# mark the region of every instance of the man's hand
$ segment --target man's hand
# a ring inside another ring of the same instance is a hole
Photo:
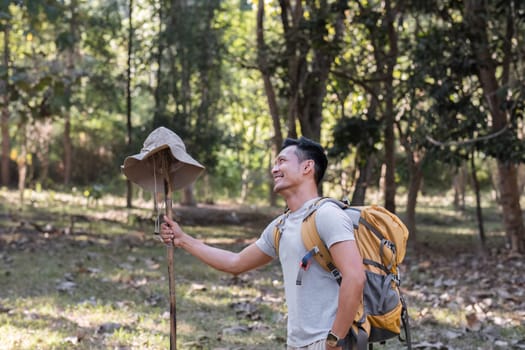
[[[184,234],[184,233],[178,224],[174,221],[169,218],[165,214],[163,223],[161,225],[160,235],[164,244],[178,246],[179,240]]]

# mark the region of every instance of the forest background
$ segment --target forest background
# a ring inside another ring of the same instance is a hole
[[[174,195],[182,207],[227,203],[245,206],[283,207],[279,199],[272,193],[269,171],[283,138],[303,135],[318,141],[327,148],[331,163],[322,187],[324,195],[348,196],[355,205],[376,202],[401,215],[411,232],[412,249],[420,251],[430,233],[417,228],[420,195],[452,195],[454,211],[465,212],[467,188],[472,190],[472,219],[476,226],[475,244],[487,255],[495,247],[509,257],[525,253],[525,232],[522,208],[525,183],[524,101],[525,87],[525,3],[516,0],[370,1],[304,1],[192,0],[104,1],[5,0],[0,2],[1,55],[0,70],[1,145],[0,178],[4,191],[17,190],[19,200],[4,209],[10,213],[34,203],[39,193],[77,195],[95,201],[108,196],[124,197],[123,212],[150,200],[152,196],[126,181],[119,168],[126,156],[137,153],[149,132],[159,126],[166,126],[182,137],[190,154],[206,166],[206,172],[194,185]],[[484,226],[487,206],[495,209],[500,226]]]

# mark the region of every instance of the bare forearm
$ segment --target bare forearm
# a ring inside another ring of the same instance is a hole
[[[236,275],[244,272],[239,270],[239,266],[236,262],[238,257],[238,253],[236,253],[211,246],[208,245],[199,240],[187,235],[186,235],[177,242],[177,246],[185,250],[206,264],[218,270]]]
[[[350,328],[360,305],[364,283],[358,279],[353,282],[348,277],[345,283],[344,278],[340,288],[338,303],[338,310],[332,327],[332,331],[339,336],[345,336]]]
[[[338,266],[343,277],[339,291],[338,308],[334,322],[332,326],[332,331],[340,337],[344,337],[348,333],[361,302],[366,277],[362,263],[362,259],[360,255],[355,241],[344,241],[339,243],[334,244],[330,249],[332,255],[336,266]]]
[[[166,216],[164,218],[165,222],[161,226],[161,237],[165,244],[173,245],[185,250],[208,265],[218,270],[236,275],[266,264],[273,259],[267,255],[253,243],[248,246],[238,253],[210,246],[184,232],[178,224]]]
[[[175,245],[182,248],[208,265],[218,270],[236,275],[240,274],[271,262],[272,258],[264,253],[253,243],[246,247],[241,251],[237,253],[207,245],[207,244],[186,234],[182,234],[179,238],[175,240]]]

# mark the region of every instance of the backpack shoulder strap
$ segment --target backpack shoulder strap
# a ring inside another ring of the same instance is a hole
[[[279,218],[274,228],[273,234],[274,238],[274,244],[277,256],[279,253],[279,248],[285,221],[290,212],[288,207],[282,215]],[[308,208],[303,221],[311,217],[316,211],[324,202],[331,201],[337,204],[342,207],[345,206],[345,203],[336,200],[332,198],[322,197],[315,202]]]
[[[273,234],[275,250],[276,251],[276,255],[279,256],[279,247],[285,220],[289,212],[288,208],[283,214],[281,214],[274,228]]]
[[[330,202],[337,204],[342,210],[348,206],[344,203],[331,198],[322,198],[315,203],[310,212],[306,216],[303,221],[301,232],[303,243],[309,253],[303,260],[301,264],[304,270],[309,264],[304,260],[313,256],[313,257],[321,267],[332,274],[340,284],[341,276],[334,263],[328,248],[321,239],[319,235],[315,221],[315,216],[316,218],[318,208],[325,203]]]

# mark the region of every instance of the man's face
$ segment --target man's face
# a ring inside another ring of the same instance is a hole
[[[279,193],[294,186],[302,181],[301,164],[296,153],[297,146],[290,146],[283,149],[276,158],[272,170],[272,174],[274,181],[274,192]]]

